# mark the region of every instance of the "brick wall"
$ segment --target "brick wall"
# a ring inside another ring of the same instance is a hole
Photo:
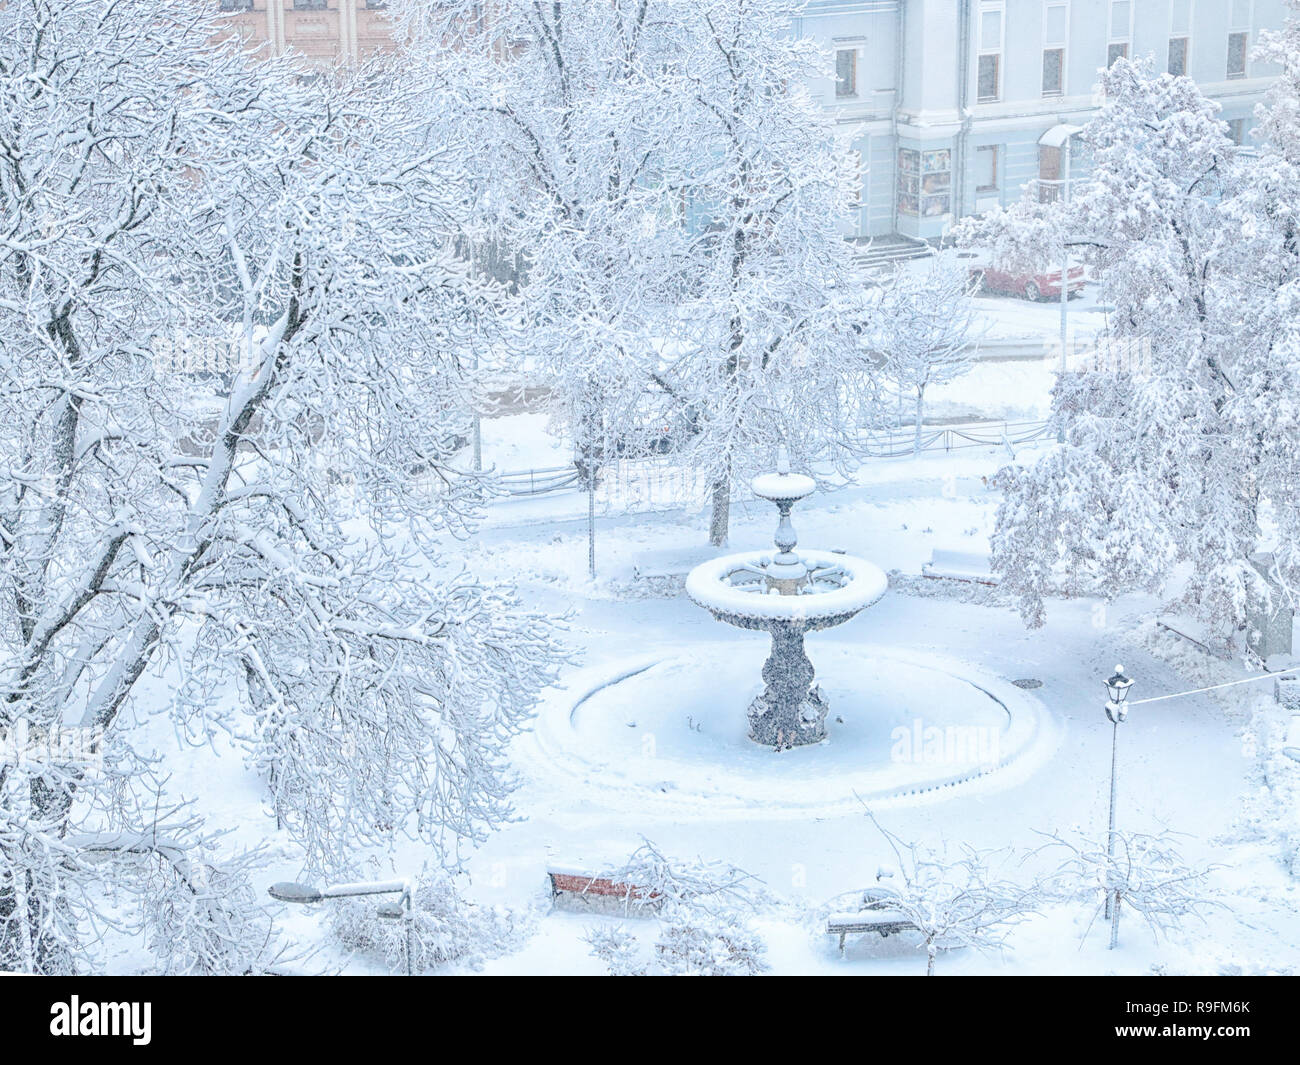
[[[369,6],[366,0],[212,0],[218,3],[240,35],[252,45],[269,44],[277,55],[291,50],[300,53],[313,63],[328,64],[340,58],[355,59],[390,46],[392,42],[390,23],[382,6]]]

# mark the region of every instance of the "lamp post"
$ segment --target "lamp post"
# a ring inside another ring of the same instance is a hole
[[[1128,710],[1126,700],[1133,681],[1124,674],[1122,665],[1117,665],[1114,674],[1105,681],[1109,697],[1105,705],[1106,716],[1112,724],[1112,750],[1107,848],[1108,864],[1113,866],[1114,854],[1117,787],[1117,747],[1118,725],[1126,719]],[[1117,944],[1119,900],[1112,894],[1112,886],[1108,883],[1105,911],[1105,917],[1111,920],[1111,949]]]
[[[381,905],[376,912],[383,919],[399,919],[405,921],[405,959],[407,976],[413,975],[413,925],[412,888],[409,878],[389,881],[361,882],[333,885],[322,888],[293,882],[280,882],[272,885],[268,890],[270,897],[285,903],[310,904],[329,899],[399,894],[399,901]]]
[[[1063,378],[1067,368],[1068,325],[1069,275],[1069,244],[1063,237],[1062,244],[1061,287],[1060,296],[1060,340],[1061,348],[1060,371]],[[1061,200],[1063,206],[1068,206],[1070,199],[1070,173],[1071,139],[1074,134],[1068,134],[1064,137],[1061,149],[1061,175],[1062,179]]]
[[[1055,149],[1058,153],[1059,192],[1058,199],[1063,207],[1069,204],[1071,173],[1071,150],[1072,138],[1082,131],[1082,127],[1059,122],[1040,137],[1038,143],[1040,147]],[[1069,276],[1069,241],[1063,233],[1061,252],[1061,275],[1059,301],[1060,317],[1060,349],[1059,372],[1063,378],[1067,368]],[[1058,428],[1058,442],[1064,442],[1064,426]]]
[[[1161,702],[1200,694],[1210,691],[1266,681],[1279,682],[1280,674],[1269,672],[1201,688],[1153,696],[1127,703],[1128,693],[1134,681],[1124,675],[1123,666],[1117,666],[1114,674],[1105,681],[1109,697],[1105,706],[1106,715],[1113,725],[1110,806],[1107,855],[1113,868],[1115,831],[1116,787],[1116,757],[1118,724],[1126,720],[1129,706]],[[1281,753],[1300,763],[1300,713],[1291,718]],[[1113,892],[1113,885],[1107,884],[1106,917],[1111,920],[1111,949],[1117,945],[1119,899]]]

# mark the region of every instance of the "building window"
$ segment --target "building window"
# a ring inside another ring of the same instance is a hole
[[[1048,2],[1044,9],[1042,78],[1042,96],[1062,96],[1065,89],[1065,54],[1068,32],[1068,4],[1063,2]]]
[[[329,7],[327,0],[293,0],[293,10],[325,10]]]
[[[1228,78],[1243,78],[1247,76],[1247,68],[1250,32],[1252,27],[1252,8],[1251,0],[1231,0],[1226,72]]]
[[[1055,147],[1039,146],[1039,167],[1038,198],[1040,203],[1052,203],[1061,198],[1062,160],[1062,149]]]
[[[1001,64],[1003,45],[1003,8],[1000,0],[996,3],[984,2],[980,8],[979,41],[979,53],[977,63],[977,101],[982,102],[995,102],[1001,98]]]
[[[898,210],[900,214],[929,218],[940,217],[951,212],[951,153],[946,149],[924,151],[900,149],[898,155]]]
[[[1229,134],[1230,138],[1233,144],[1239,146],[1243,145],[1245,141],[1246,129],[1246,120],[1242,118],[1228,120]]]
[[[915,216],[919,215],[920,195],[920,152],[908,149],[900,149],[898,154],[897,207],[900,214]]]
[[[1182,76],[1188,74],[1187,65],[1189,41],[1187,37],[1171,37],[1169,41],[1167,70],[1171,75]]]
[[[1193,0],[1172,0],[1171,11],[1170,34],[1167,69],[1169,73],[1178,76],[1190,76],[1190,51],[1192,24],[1192,8]]]
[[[253,0],[220,0],[220,11],[227,12],[252,10],[253,6]]]
[[[836,49],[836,75],[835,94],[837,98],[855,97],[857,93],[857,64],[858,54],[856,49]]]
[[[975,162],[976,170],[975,175],[976,189],[977,193],[997,193],[999,186],[999,146],[982,146],[977,148]]]
[[[1247,70],[1248,32],[1234,32],[1229,34],[1228,43],[1227,78],[1245,78]]]
[[[978,101],[982,103],[987,102],[996,102],[1000,96],[1000,55],[980,55],[978,66]]]
[[[1063,48],[1044,49],[1043,56],[1042,83],[1042,95],[1046,97],[1051,96],[1059,96],[1063,94],[1064,54]]]
[[[1109,38],[1107,57],[1107,67],[1111,66],[1118,58],[1128,58],[1132,35],[1132,0],[1111,0]]]

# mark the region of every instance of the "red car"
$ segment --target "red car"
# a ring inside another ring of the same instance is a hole
[[[1061,270],[1037,273],[1020,273],[988,267],[972,269],[972,278],[980,283],[981,290],[990,293],[1007,294],[1031,300],[1059,299],[1061,294]],[[1069,269],[1068,296],[1073,297],[1081,293],[1085,283],[1085,270],[1081,265]]]

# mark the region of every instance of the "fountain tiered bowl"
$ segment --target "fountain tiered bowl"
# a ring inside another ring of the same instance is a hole
[[[828,703],[815,681],[815,671],[804,649],[804,634],[843,624],[880,599],[888,586],[882,569],[860,558],[837,552],[796,550],[797,540],[790,516],[794,504],[812,494],[817,486],[811,477],[791,472],[783,453],[776,472],[755,477],[750,484],[755,495],[776,504],[780,517],[774,540],[776,552],[743,552],[724,556],[694,567],[685,582],[688,596],[718,620],[743,629],[767,631],[771,637],[771,652],[760,672],[766,688],[748,707],[750,740],[777,750],[818,743],[826,739]]]

